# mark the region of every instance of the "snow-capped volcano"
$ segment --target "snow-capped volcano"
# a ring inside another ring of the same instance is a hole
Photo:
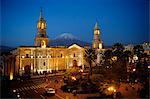
[[[53,40],[52,39],[49,43],[50,46],[70,46],[70,45],[75,43],[76,44],[80,45],[81,46],[85,46],[86,44],[91,45],[89,43],[82,41],[78,39],[76,38],[78,37],[76,37],[71,34],[67,33],[64,33],[60,35]]]
[[[56,39],[73,39],[71,40],[76,39],[78,39],[76,37],[71,34],[67,33],[64,33],[55,38]]]

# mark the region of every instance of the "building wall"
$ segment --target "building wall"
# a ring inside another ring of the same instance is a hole
[[[77,62],[77,66],[79,66],[84,69],[84,65],[83,56],[84,49],[81,47],[75,44],[67,48],[65,47],[50,47],[46,48],[38,47],[20,47],[17,49],[18,55],[16,57],[16,64],[15,62],[17,68],[15,68],[20,70],[18,70],[21,76],[25,71],[26,66],[30,66],[31,73],[37,72],[40,73],[40,72],[43,73],[43,71],[50,72],[53,70],[64,70],[72,67],[73,65],[73,61],[75,61]]]

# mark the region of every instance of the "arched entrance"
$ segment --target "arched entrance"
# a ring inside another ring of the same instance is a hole
[[[73,67],[77,67],[77,61],[75,60],[73,60]]]
[[[31,72],[31,66],[27,65],[24,67],[25,73],[26,74],[30,74]]]

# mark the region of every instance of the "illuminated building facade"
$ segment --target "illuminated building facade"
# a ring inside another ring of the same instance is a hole
[[[40,17],[37,24],[37,34],[34,40],[34,46],[20,46],[15,50],[11,52],[16,56],[16,63],[15,61],[16,68],[16,72],[17,72],[21,75],[25,73],[38,73],[51,72],[54,70],[65,70],[72,67],[77,66],[83,70],[86,63],[84,59],[84,47],[82,47],[76,44],[73,44],[67,47],[65,46],[54,46],[56,47],[49,46],[49,39],[46,33],[46,22],[43,17],[42,14],[42,10],[40,13]],[[96,23],[94,30],[94,35],[93,48],[96,49],[102,49],[102,44],[100,38],[99,40],[100,34],[98,24]]]
[[[73,44],[67,47],[63,46],[59,46],[53,47],[48,45],[49,43],[49,39],[46,33],[46,22],[42,16],[42,12],[41,10],[39,20],[37,24],[37,35],[34,40],[34,46],[21,46],[17,48],[17,49],[13,51],[13,54],[16,55],[16,67],[20,75],[24,74],[25,73],[36,73],[34,72],[40,73],[47,72],[51,72],[54,70],[65,70],[75,65],[76,65],[81,68],[84,69],[84,61],[83,57],[84,52],[84,48],[76,44]]]

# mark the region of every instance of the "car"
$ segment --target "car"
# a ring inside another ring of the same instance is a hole
[[[53,88],[46,88],[45,95],[49,95],[47,96],[51,95],[55,95],[55,89]]]

